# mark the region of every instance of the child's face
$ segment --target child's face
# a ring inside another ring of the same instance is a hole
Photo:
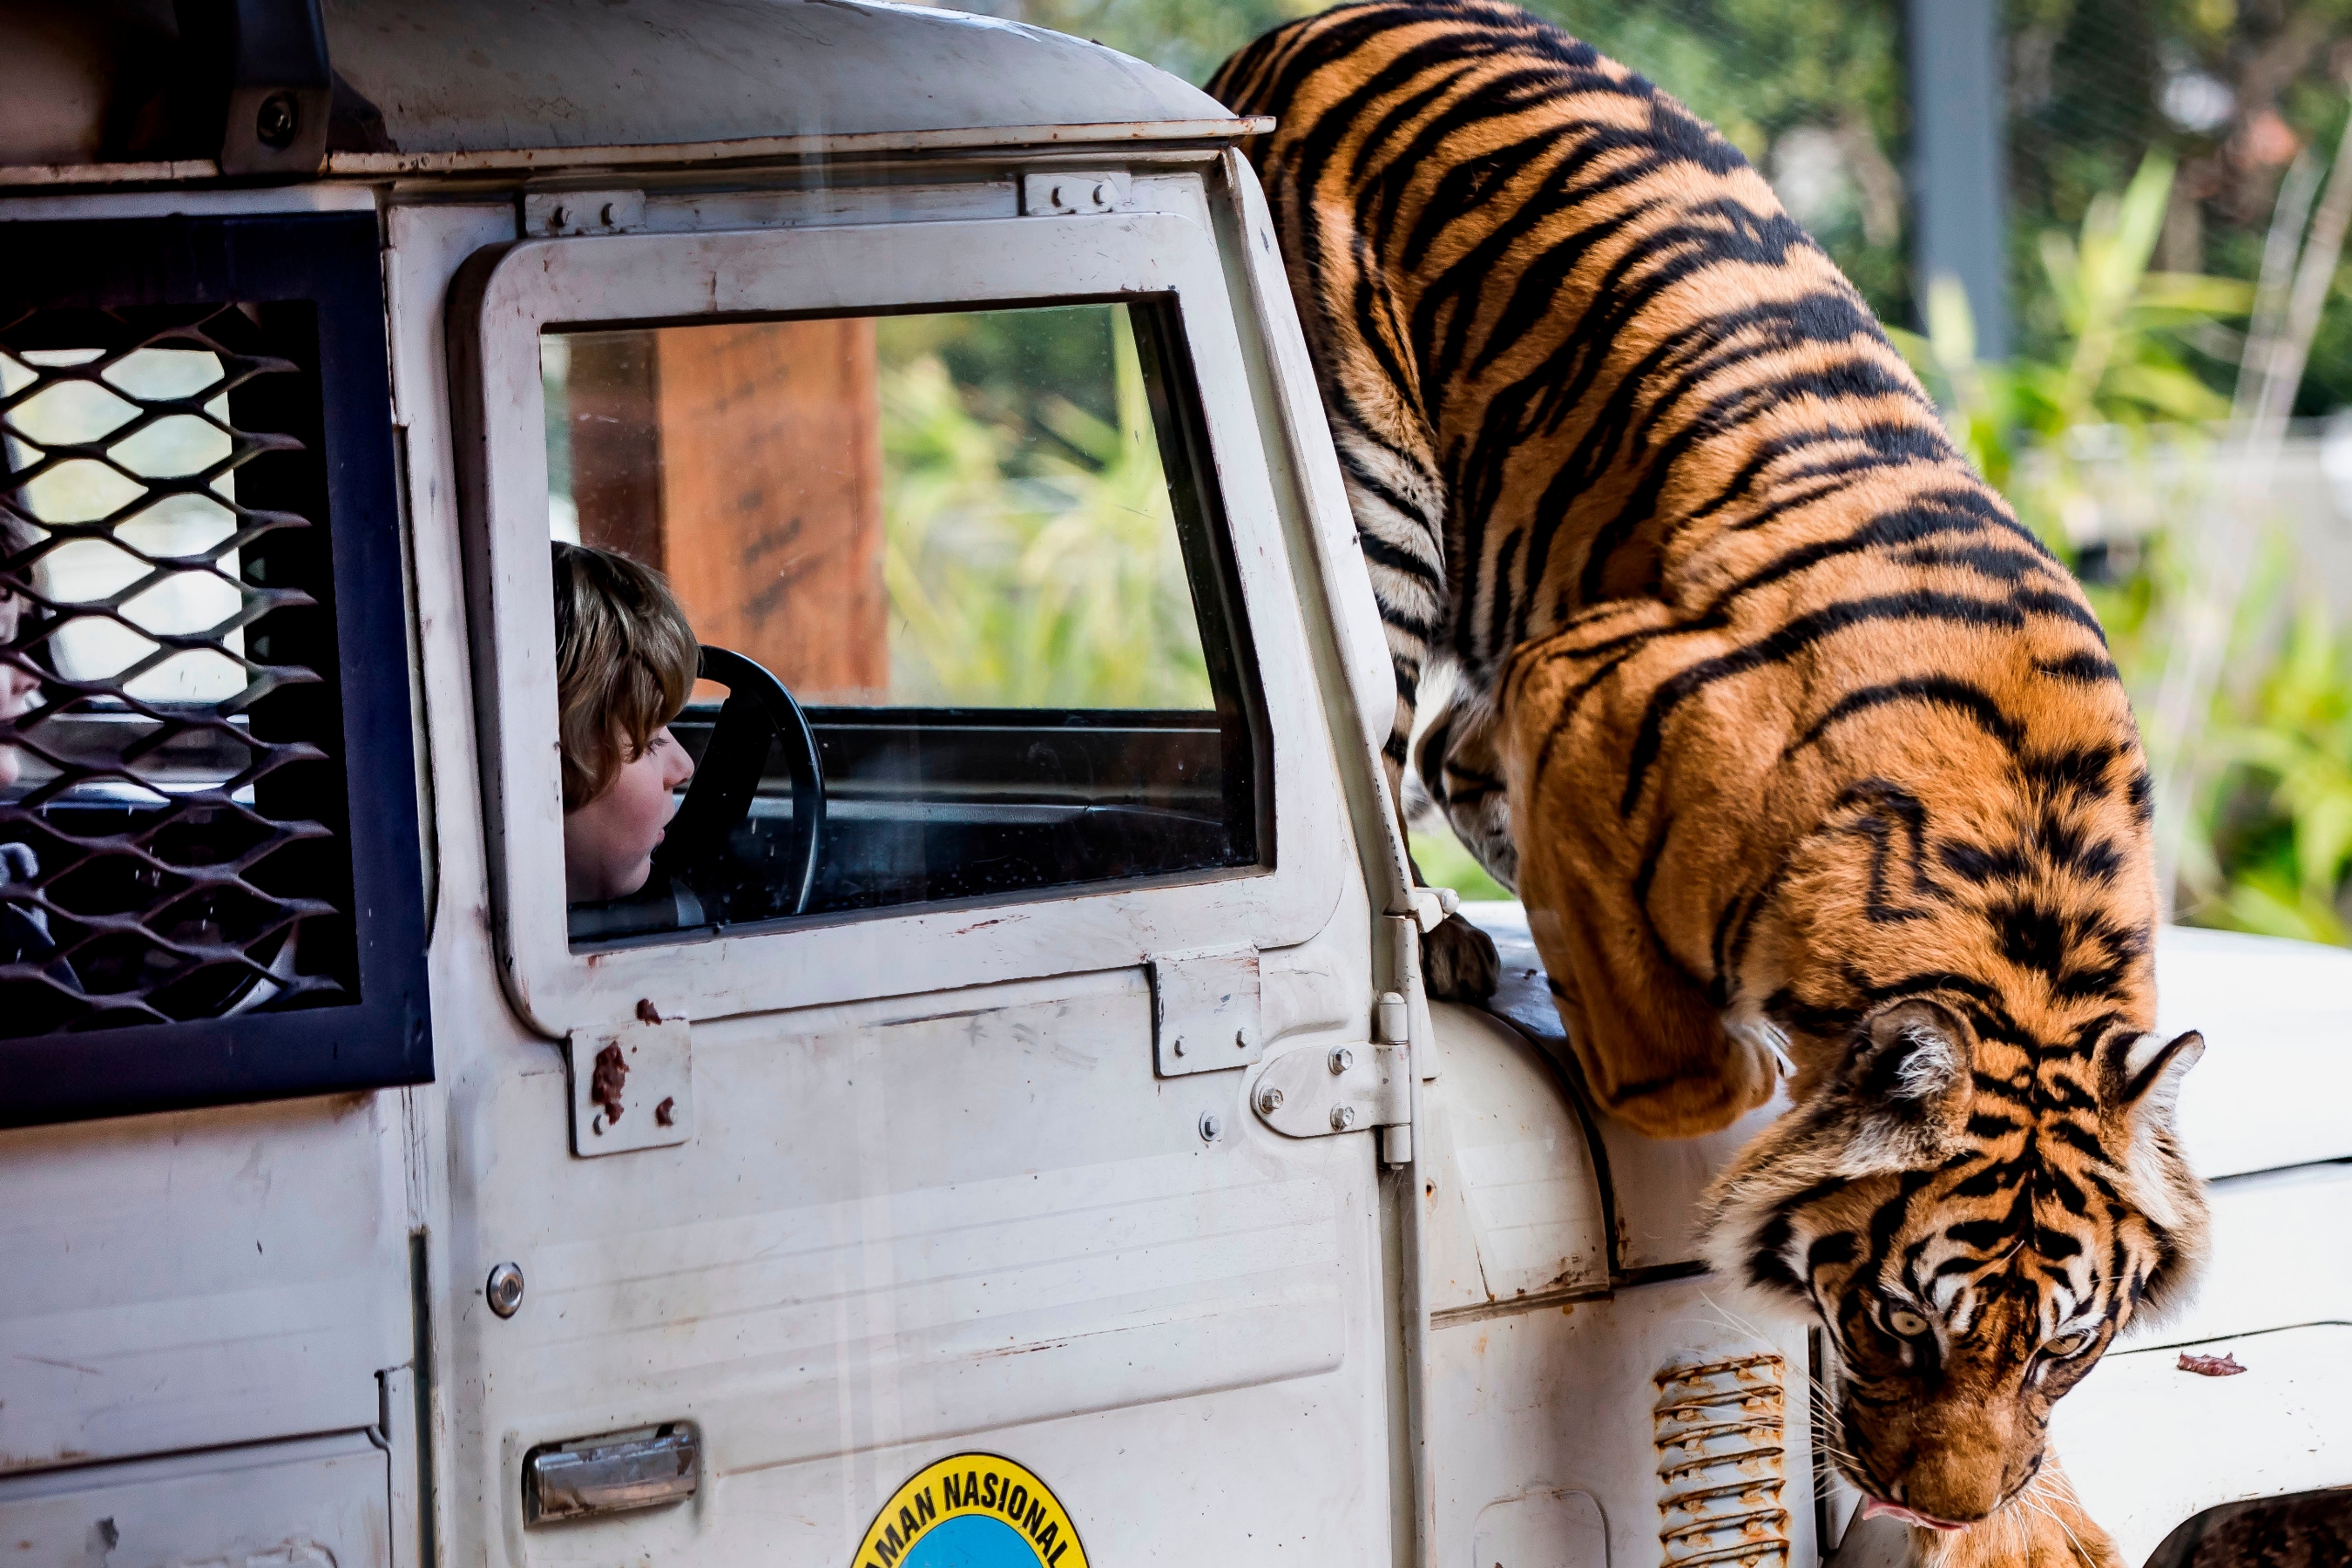
[[[673,814],[673,794],[691,777],[695,765],[667,726],[658,731],[641,753],[623,764],[611,785],[601,795],[563,816],[567,901],[574,903],[603,901],[638,892],[650,876],[650,856],[662,840],[664,826]]]
[[[32,710],[41,686],[38,678],[27,668],[0,659],[0,720],[13,720]],[[25,601],[16,593],[0,593],[0,644],[10,642],[16,637]],[[21,758],[17,747],[0,742],[0,785],[16,784],[21,773]]]

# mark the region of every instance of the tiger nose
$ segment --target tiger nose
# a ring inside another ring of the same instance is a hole
[[[1937,1434],[1922,1445],[1904,1479],[1904,1501],[1916,1511],[1943,1521],[1968,1522],[1985,1518],[2001,1503],[2012,1468],[2013,1425],[2010,1413],[1990,1401],[1969,1409],[1949,1409],[1941,1420],[1923,1423],[1921,1430]]]

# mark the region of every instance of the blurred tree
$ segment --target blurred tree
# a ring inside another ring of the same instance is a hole
[[[2307,146],[2324,154],[2342,132],[2352,66],[2352,0],[2007,0],[2005,21],[2011,47],[2011,238],[2027,351],[2040,353],[2066,334],[2060,300],[2042,286],[2041,235],[2078,225],[2100,193],[2120,190],[2150,147],[2167,153],[2180,167],[2154,258],[2158,270],[2252,279],[2258,272],[2264,233],[2284,173]],[[2308,416],[2352,403],[2352,319],[2337,311],[2315,345],[2295,412]],[[2231,334],[2213,331],[2198,340],[2196,363],[2212,386],[2228,388],[2238,352]]]

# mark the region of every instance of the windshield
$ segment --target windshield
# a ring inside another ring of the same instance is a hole
[[[994,896],[1050,886],[1256,865],[1260,858],[1255,762],[1237,623],[1170,324],[1152,305],[1092,304],[547,333],[543,338],[551,539],[600,549],[661,574],[698,642],[741,655],[778,680],[804,709],[824,775],[824,832],[806,900],[797,897],[807,790],[796,800],[789,736],[773,745],[725,843],[620,900],[573,900],[574,942],[776,918]],[[691,759],[706,761],[728,690],[706,680],[670,730]]]

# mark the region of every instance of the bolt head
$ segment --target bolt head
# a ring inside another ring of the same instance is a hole
[[[1330,1122],[1335,1131],[1346,1131],[1352,1127],[1356,1119],[1356,1111],[1352,1106],[1341,1105],[1333,1108],[1330,1116]]]
[[[1216,1112],[1202,1112],[1198,1124],[1200,1135],[1204,1142],[1213,1142],[1221,1138],[1223,1131],[1223,1120]]]
[[[1263,1113],[1270,1114],[1280,1108],[1284,1101],[1283,1092],[1276,1087],[1268,1086],[1261,1089],[1256,1100],[1257,1108]]]
[[[486,1282],[485,1294],[491,1310],[499,1319],[511,1319],[519,1310],[524,1297],[525,1284],[523,1275],[518,1265],[512,1262],[502,1262],[492,1268]]]
[[[1328,1058],[1329,1070],[1335,1075],[1340,1075],[1352,1070],[1356,1064],[1355,1054],[1350,1047],[1341,1046],[1332,1049]]]
[[[257,114],[256,133],[257,139],[273,149],[282,150],[291,145],[299,128],[299,110],[294,97],[282,93],[272,95],[262,102]]]

